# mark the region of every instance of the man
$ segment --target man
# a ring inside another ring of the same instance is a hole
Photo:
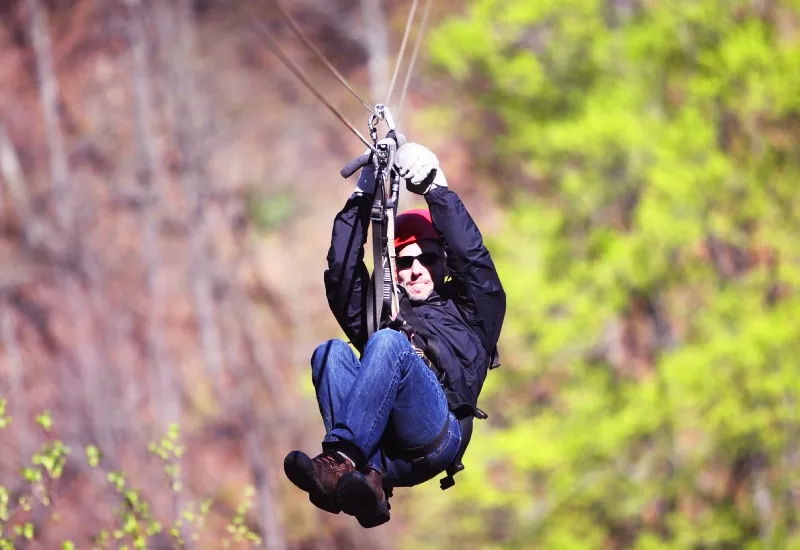
[[[447,469],[464,452],[474,416],[483,416],[476,403],[496,348],[505,312],[505,293],[480,232],[456,193],[450,190],[435,153],[417,143],[406,143],[398,149],[395,164],[409,191],[423,195],[429,208],[399,214],[395,223],[396,272],[401,294],[401,316],[392,327],[379,330],[367,340],[366,303],[370,277],[363,260],[375,184],[373,169],[363,169],[357,187],[335,220],[324,279],[329,306],[344,332],[361,355],[360,360],[344,340],[331,340],[317,347],[311,359],[312,376],[326,433],[322,443],[323,452],[313,459],[301,451],[291,451],[283,462],[286,475],[297,486],[308,493],[312,503],[325,511],[354,515],[363,527],[374,527],[390,520],[387,492],[391,487],[419,485]]]

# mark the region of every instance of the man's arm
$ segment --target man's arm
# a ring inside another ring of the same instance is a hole
[[[448,259],[447,263],[457,295],[456,299],[469,318],[470,324],[476,328],[485,348],[490,352],[494,349],[498,341],[506,309],[506,296],[490,254],[484,243],[480,231],[457,194],[447,187],[433,186],[424,196],[429,207],[434,226],[444,242]]]
[[[434,227],[444,242],[448,258],[447,265],[453,280],[454,299],[471,325],[475,328],[486,350],[491,353],[496,347],[506,310],[506,296],[489,252],[485,246],[480,232],[457,194],[450,190],[446,179],[435,154],[424,146],[416,143],[407,143],[398,149],[396,165],[402,177],[406,179],[408,190],[424,196],[428,205]]]
[[[332,231],[331,243],[327,256],[328,269],[324,272],[324,282],[329,306],[337,321],[351,342],[359,351],[363,351],[367,339],[366,310],[366,302],[369,285],[369,273],[364,262],[364,247],[367,236],[374,190],[374,176],[369,169],[364,169],[355,192],[335,218]],[[370,189],[368,180],[372,175],[372,186]]]

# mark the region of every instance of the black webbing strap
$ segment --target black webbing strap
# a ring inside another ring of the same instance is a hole
[[[393,219],[397,206],[397,198],[396,194],[399,190],[399,182],[397,175],[392,170],[397,139],[391,131],[390,136],[376,143],[377,148],[386,155],[373,157],[376,182],[374,199],[370,215],[373,248],[373,269],[367,297],[367,337],[369,338],[389,322],[397,307],[396,284],[394,273],[394,252],[393,243],[388,239],[394,232]],[[386,192],[391,183],[392,197],[387,197]]]
[[[436,451],[444,441],[448,434],[450,425],[450,415],[448,414],[445,422],[441,430],[433,440],[424,445],[407,449],[393,451],[392,455],[404,460],[415,463],[424,461],[428,455]]]
[[[400,286],[399,312],[397,317],[394,322],[390,325],[391,327],[404,332],[414,346],[422,350],[429,363],[429,365],[436,373],[441,384],[445,379],[445,371],[441,368],[439,352],[439,341],[427,328],[425,324],[420,320],[413,307],[404,289]]]
[[[367,299],[367,332],[368,338],[381,328],[384,299],[384,272],[383,265],[385,233],[383,198],[382,184],[381,189],[377,189],[371,212],[371,227],[373,247],[373,269]]]
[[[459,420],[461,431],[461,442],[457,453],[453,461],[446,469],[446,476],[440,479],[440,486],[441,490],[445,490],[453,486],[455,483],[453,476],[465,468],[462,462],[463,456],[470,441],[472,435],[473,423],[473,417],[469,416]]]

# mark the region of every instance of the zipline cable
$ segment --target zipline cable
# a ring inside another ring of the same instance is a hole
[[[396,62],[392,78],[390,82],[387,98],[385,104],[390,106],[390,102],[402,62],[414,17],[418,6],[419,0],[413,0],[413,3],[409,12],[401,45]]]
[[[420,25],[416,39],[415,45],[406,75],[401,96],[395,114],[395,124],[399,124],[400,116],[413,71],[421,45],[423,36],[425,32],[432,0],[426,0]]]
[[[275,5],[294,33],[298,38],[318,59],[352,94],[361,103],[373,114],[377,115],[375,109],[358,94],[345,78],[328,60],[320,50],[310,41],[291,15],[285,9],[279,0],[271,0]]]
[[[251,27],[255,34],[284,64],[296,77],[302,81],[315,96],[373,152],[377,154],[378,152],[373,144],[362,135],[347,119],[339,110],[325,99],[317,90],[300,67],[293,63],[287,55],[280,47],[271,36],[269,32],[250,9],[246,5],[238,6],[235,1],[230,3],[234,10],[238,12],[240,16],[245,16],[249,18],[252,24]]]

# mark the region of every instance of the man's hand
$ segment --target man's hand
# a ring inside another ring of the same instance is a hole
[[[409,191],[418,194],[423,195],[435,187],[446,187],[447,183],[444,174],[439,165],[438,159],[432,151],[417,143],[409,142],[398,148],[395,160],[395,165],[399,173],[406,181],[406,186]]]

